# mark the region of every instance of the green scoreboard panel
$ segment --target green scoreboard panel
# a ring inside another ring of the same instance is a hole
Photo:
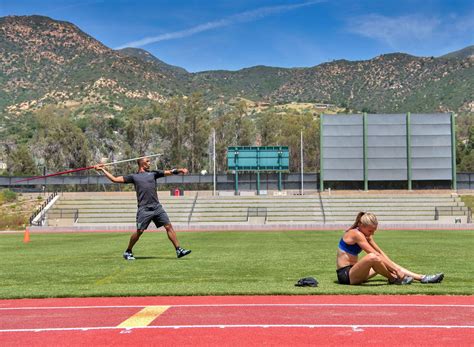
[[[228,170],[239,171],[255,171],[259,172],[264,171],[289,171],[289,151],[287,146],[263,146],[259,147],[253,146],[237,146],[235,147],[228,147],[227,156]]]

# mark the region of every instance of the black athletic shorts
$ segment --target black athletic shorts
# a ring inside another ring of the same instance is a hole
[[[158,228],[167,224],[171,224],[168,216],[161,204],[158,205],[152,205],[139,207],[137,213],[136,220],[137,230],[143,231],[147,229],[151,221],[153,221],[157,228]]]
[[[336,270],[339,284],[343,284],[350,285],[350,281],[349,272],[353,265],[349,265]]]

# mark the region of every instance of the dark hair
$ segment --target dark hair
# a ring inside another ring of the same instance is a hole
[[[137,160],[137,165],[140,166],[141,166],[144,161],[144,159],[147,157],[142,157]]]

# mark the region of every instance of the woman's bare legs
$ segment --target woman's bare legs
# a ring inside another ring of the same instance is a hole
[[[392,266],[396,268],[398,273],[402,273],[406,276],[412,277],[413,279],[421,282],[422,283],[440,283],[443,279],[445,274],[441,273],[440,273],[429,275],[415,273],[401,266],[389,259],[390,262]]]
[[[423,277],[425,275],[415,273],[395,263],[394,264],[398,269],[406,275],[409,276],[413,277],[414,280],[420,281]]]
[[[397,278],[388,270],[380,256],[373,253],[370,253],[365,256],[352,267],[349,272],[350,284],[360,284],[364,282],[369,278],[374,276],[375,274],[379,274],[393,281]]]

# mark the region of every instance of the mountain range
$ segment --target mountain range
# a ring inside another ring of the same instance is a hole
[[[359,61],[338,60],[304,68],[285,68],[257,66],[235,71],[210,71],[191,73],[180,67],[167,64],[145,50],[132,48],[113,50],[84,32],[73,24],[41,16],[9,16],[0,18],[0,114],[22,114],[49,104],[57,104],[72,108],[87,105],[101,107],[112,113],[133,105],[142,105],[153,101],[162,102],[175,95],[188,95],[198,91],[210,102],[238,97],[273,104],[296,102],[333,104],[356,111],[394,113],[401,112],[426,112],[451,111],[463,114],[474,112],[474,45],[440,57],[418,57],[402,53],[384,54],[369,60]]]

